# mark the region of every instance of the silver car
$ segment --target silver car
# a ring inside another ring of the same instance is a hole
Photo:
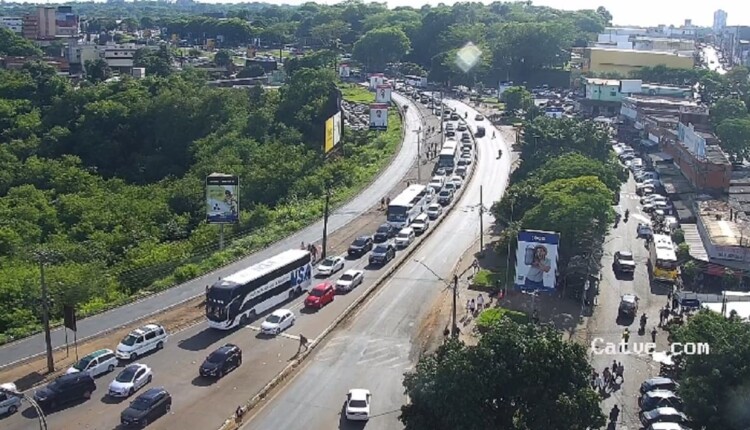
[[[0,415],[13,414],[20,408],[22,401],[22,394],[18,392],[16,385],[12,383],[0,384]],[[19,393],[16,395],[12,394],[14,393]]]

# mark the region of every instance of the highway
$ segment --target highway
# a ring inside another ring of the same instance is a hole
[[[726,71],[723,67],[718,55],[717,50],[713,46],[707,45],[702,49],[702,54],[705,62],[707,66],[710,70],[714,71],[720,74],[725,74]]]
[[[310,243],[319,243],[322,236],[323,221],[321,220],[268,247],[218,270],[137,302],[124,306],[78,321],[78,342],[106,331],[119,327],[148,316],[157,314],[165,308],[203,294],[207,284],[212,283],[219,277],[224,277],[240,269],[259,262],[288,249],[298,247],[301,242]],[[390,190],[396,186],[413,166],[417,155],[417,134],[407,132],[398,154],[394,158],[389,166],[378,176],[374,182],[353,199],[334,211],[329,218],[328,229],[329,234],[343,227],[377,204],[383,196],[384,190]],[[32,356],[41,354],[45,351],[44,335],[41,333],[0,347],[0,368],[7,366]],[[409,104],[414,106],[406,112],[404,127],[407,131],[419,128],[421,122],[418,111],[412,101],[394,92],[394,101],[400,105]],[[53,349],[65,345],[65,330],[56,329],[51,332]]]
[[[475,241],[479,234],[477,212],[469,209],[478,204],[480,185],[484,186],[484,201],[487,206],[500,198],[506,187],[510,170],[509,156],[496,159],[497,148],[502,148],[504,154],[510,154],[509,142],[502,142],[500,138],[492,139],[493,128],[489,122],[483,120],[482,124],[487,130],[486,137],[478,139],[479,156],[474,177],[456,208],[408,262],[404,264],[346,326],[334,331],[326,341],[308,357],[308,362],[296,376],[252,416],[242,429],[297,429],[304,423],[305,430],[325,430],[363,427],[349,424],[342,414],[346,394],[350,388],[366,388],[372,392],[371,418],[365,428],[391,430],[404,427],[398,420],[400,408],[406,401],[402,384],[403,373],[413,368],[420,352],[419,327],[434,301],[447,286],[433,272],[443,279],[450,279],[455,265],[460,257]],[[474,131],[479,123],[473,119],[476,111],[457,101],[445,101],[449,106],[457,108],[461,118],[468,109],[468,124]],[[485,213],[485,226],[491,225],[491,217]]]
[[[172,413],[150,424],[149,428],[164,429],[215,429],[241,405],[254,396],[294,358],[298,348],[300,333],[313,341],[358,297],[384,273],[393,262],[380,269],[367,267],[367,257],[354,260],[347,260],[345,270],[353,268],[365,270],[365,283],[346,295],[336,295],[335,301],[315,313],[302,309],[303,296],[283,306],[293,310],[298,317],[295,326],[276,338],[269,338],[259,334],[260,320],[234,332],[222,332],[209,329],[204,321],[171,336],[164,349],[141,358],[139,362],[149,365],[154,371],[152,386],[164,386],[173,396]],[[127,405],[127,400],[116,401],[105,396],[109,383],[116,377],[116,372],[97,379],[97,390],[89,401],[76,403],[65,409],[51,413],[48,418],[50,428],[63,429],[110,429],[118,427],[120,413]],[[244,364],[217,382],[198,377],[198,367],[211,351],[227,342],[242,347]],[[33,410],[27,405],[23,411],[0,421],[6,430],[38,429]],[[404,252],[397,252],[397,258],[403,258]],[[334,281],[341,273],[331,277]]]

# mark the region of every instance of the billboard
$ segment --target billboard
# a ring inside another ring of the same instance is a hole
[[[347,78],[350,77],[351,71],[349,64],[345,64],[341,63],[339,67],[339,76],[343,78]]]
[[[521,230],[518,235],[518,244],[515,270],[516,274],[515,283],[516,287],[522,290],[555,290],[558,252],[560,233],[531,230]]]
[[[238,176],[217,173],[213,173],[206,178],[207,222],[211,224],[230,224],[239,222],[239,180]]]
[[[706,139],[696,133],[693,124],[686,125],[681,122],[678,125],[678,138],[688,149],[692,153],[701,158],[705,158],[706,154]]]
[[[513,86],[513,82],[511,81],[500,81],[498,85],[498,99],[502,99],[502,96],[505,91]]]
[[[388,105],[381,103],[374,103],[370,105],[370,130],[380,130],[382,131],[387,130],[388,122]]]
[[[391,102],[391,98],[392,88],[390,85],[386,84],[384,85],[378,85],[376,92],[376,102],[379,103],[386,103],[386,104]]]
[[[369,88],[370,90],[374,90],[380,85],[381,85],[385,84],[385,79],[384,74],[380,73],[375,73],[370,75],[369,80]]]
[[[552,118],[562,118],[562,117],[564,113],[564,108],[562,107],[546,107],[545,110],[545,116]]]
[[[338,112],[326,120],[325,129],[325,136],[324,153],[327,154],[339,144],[341,140],[342,118],[341,112]]]

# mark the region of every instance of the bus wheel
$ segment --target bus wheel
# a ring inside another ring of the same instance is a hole
[[[239,324],[242,326],[243,326],[247,325],[248,321],[247,314],[243,314],[240,318],[240,320]]]
[[[296,289],[294,290],[290,290],[288,294],[288,299],[293,299],[295,297],[296,293]]]

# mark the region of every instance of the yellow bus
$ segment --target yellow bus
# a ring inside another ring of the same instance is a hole
[[[670,236],[662,234],[654,234],[649,246],[649,270],[653,280],[672,283],[676,281],[678,276],[678,267],[675,246]]]

